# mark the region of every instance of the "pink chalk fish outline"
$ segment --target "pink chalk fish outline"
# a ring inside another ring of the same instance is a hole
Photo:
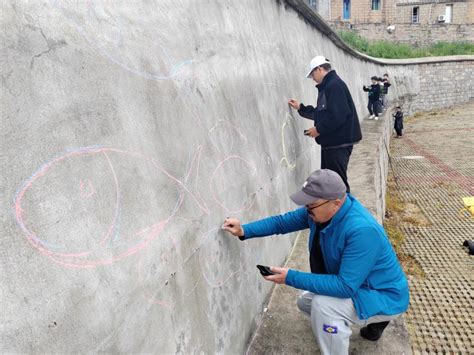
[[[37,249],[41,253],[60,265],[76,268],[91,268],[101,265],[107,265],[134,254],[143,249],[162,232],[165,227],[174,217],[184,201],[184,192],[190,195],[197,204],[201,210],[208,214],[209,210],[205,203],[189,190],[186,183],[191,171],[199,159],[202,147],[198,147],[183,181],[180,180],[170,174],[155,160],[140,153],[121,150],[112,148],[96,147],[94,146],[75,149],[62,154],[44,164],[29,178],[25,181],[17,191],[14,198],[14,211],[16,216],[17,222],[27,237],[31,245]],[[154,224],[137,231],[134,235],[142,238],[141,241],[130,247],[126,250],[114,256],[102,259],[90,260],[84,259],[93,252],[91,250],[74,253],[67,253],[54,251],[51,246],[40,239],[31,229],[26,226],[24,218],[24,211],[22,207],[22,202],[23,198],[34,182],[46,174],[52,166],[66,159],[77,156],[85,155],[102,154],[106,157],[113,174],[116,191],[116,199],[114,219],[99,244],[103,245],[110,238],[113,233],[118,216],[118,210],[120,202],[120,194],[118,188],[118,179],[109,157],[111,153],[124,154],[131,157],[143,159],[152,165],[176,184],[181,192],[173,210],[166,218]]]

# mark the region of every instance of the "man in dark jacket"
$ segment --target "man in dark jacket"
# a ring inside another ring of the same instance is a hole
[[[364,91],[368,92],[368,104],[367,108],[368,108],[370,114],[369,119],[373,119],[378,120],[378,116],[381,112],[381,104],[380,99],[381,87],[378,81],[378,77],[374,76],[371,79],[373,84],[369,87],[364,85],[363,88]]]
[[[331,67],[330,61],[323,56],[316,56],[312,60],[307,78],[312,78],[317,84],[318,92],[317,107],[306,106],[294,99],[289,99],[289,105],[298,111],[300,116],[314,121],[314,126],[307,131],[307,135],[313,137],[321,147],[321,169],[329,169],[338,173],[343,180],[348,192],[350,191],[347,175],[347,169],[353,146],[362,139],[360,124],[352,97],[347,86]]]

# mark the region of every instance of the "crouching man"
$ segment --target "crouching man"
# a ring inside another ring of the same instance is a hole
[[[409,301],[408,283],[394,251],[383,228],[363,205],[350,194],[346,192],[346,186],[338,174],[330,170],[315,170],[304,183],[302,189],[291,196],[292,201],[303,207],[282,215],[267,218],[243,225],[235,218],[226,218],[222,228],[243,240],[310,229],[309,248],[311,273],[291,269],[276,267],[270,268],[276,275],[266,276],[266,280],[295,287],[304,291],[297,301],[298,308],[310,317],[313,332],[323,354],[348,354],[351,326],[355,324],[365,325],[360,332],[364,338],[375,341],[379,339],[388,323],[407,310]]]

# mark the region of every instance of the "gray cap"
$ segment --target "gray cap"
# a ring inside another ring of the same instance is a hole
[[[318,199],[333,200],[342,198],[346,192],[346,187],[341,177],[336,172],[326,169],[321,169],[313,172],[307,179],[303,185],[302,189],[289,197],[298,205],[306,205],[311,203]]]

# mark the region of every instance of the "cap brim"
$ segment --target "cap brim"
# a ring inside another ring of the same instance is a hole
[[[307,205],[313,202],[318,199],[318,198],[308,194],[301,190],[297,192],[290,196],[291,200],[296,204],[302,206]]]
[[[307,78],[311,78],[311,74],[314,69],[313,69],[309,71],[306,77]]]

